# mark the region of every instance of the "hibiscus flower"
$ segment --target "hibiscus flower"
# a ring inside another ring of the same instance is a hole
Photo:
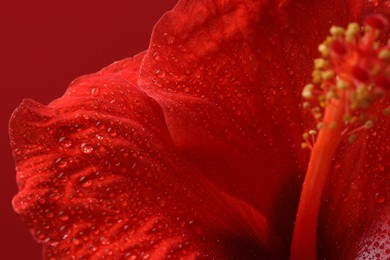
[[[323,259],[384,258],[389,255],[390,233],[389,121],[382,112],[388,105],[388,96],[376,100],[377,95],[388,92],[386,47],[377,47],[374,41],[381,28],[380,46],[384,46],[388,35],[384,18],[375,16],[366,20],[366,32],[360,32],[360,27],[354,23],[345,31],[336,26],[344,26],[353,21],[361,23],[369,13],[380,12],[386,16],[387,1],[362,2],[358,1],[279,1],[231,0],[188,1],[182,0],[156,24],[148,50],[133,57],[116,62],[97,73],[81,77],[72,82],[64,95],[47,106],[26,99],[13,114],[10,123],[10,136],[17,168],[17,179],[20,191],[13,200],[14,208],[28,224],[35,239],[43,244],[45,259],[95,258],[104,259],[287,259],[291,253],[292,258]],[[313,75],[313,60],[318,57],[318,45],[323,57],[316,61]],[[306,141],[302,147],[311,147],[313,151],[301,149],[302,133]],[[366,87],[356,92],[350,84]],[[310,102],[302,104],[301,91]],[[323,42],[332,26],[332,36]],[[353,90],[344,98],[345,89]],[[336,120],[327,120],[336,113]]]

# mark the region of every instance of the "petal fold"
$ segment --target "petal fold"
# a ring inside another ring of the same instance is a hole
[[[229,256],[255,256],[266,259],[278,256],[282,244],[276,232],[266,218],[247,204],[222,192],[202,177],[197,166],[177,152],[169,134],[160,106],[134,85],[143,54],[132,59],[121,60],[95,74],[80,77],[73,82],[62,97],[45,106],[31,100],[25,100],[14,113],[10,121],[10,134],[17,170],[17,179],[20,191],[13,200],[14,208],[28,224],[34,237],[44,245],[44,254],[46,259],[70,259],[74,257],[105,259],[149,258],[153,259],[170,258],[225,258]]]

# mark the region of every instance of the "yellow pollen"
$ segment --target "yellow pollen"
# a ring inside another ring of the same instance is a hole
[[[302,91],[302,95],[307,101],[303,105],[304,108],[312,107],[311,112],[317,123],[316,129],[320,130],[327,126],[332,129],[336,128],[336,122],[324,124],[324,116],[328,106],[340,103],[345,114],[340,121],[345,125],[337,127],[345,128],[345,133],[350,133],[349,140],[353,142],[354,138],[349,127],[357,130],[373,128],[375,115],[368,114],[367,110],[374,101],[384,96],[387,92],[390,86],[390,42],[384,46],[377,40],[381,31],[375,27],[375,23],[371,23],[372,26],[366,25],[363,29],[358,23],[350,23],[346,29],[336,26],[330,27],[330,35],[317,47],[322,56],[314,60],[314,68],[312,74],[312,83],[307,84]],[[304,137],[305,141],[310,136],[318,135],[316,130],[309,130]],[[390,107],[384,110],[384,114],[390,114]]]
[[[331,122],[329,126],[330,129],[332,129],[336,128],[337,124],[336,122]]]
[[[314,60],[314,65],[315,69],[322,69],[328,66],[328,61],[324,60],[326,59],[319,58]]]
[[[323,122],[319,122],[317,125],[317,129],[319,130],[325,127],[325,123]]]
[[[344,35],[345,31],[344,28],[337,26],[332,26],[330,30],[330,32],[333,36],[338,37]]]
[[[356,40],[356,36],[359,34],[360,30],[360,25],[357,23],[350,23],[347,28],[346,32],[345,33],[345,38],[346,42],[350,43]]]
[[[334,75],[334,71],[330,70],[326,70],[328,71],[325,71],[321,73],[321,77],[323,80],[327,80],[331,79]]]
[[[380,59],[388,63],[390,63],[390,50],[385,49],[381,51],[380,50],[378,57]]]
[[[306,99],[311,99],[312,97],[312,91],[314,87],[314,85],[312,84],[307,84],[304,88],[302,92],[302,96]]]
[[[373,121],[371,120],[369,120],[365,122],[364,127],[367,129],[369,129],[373,127]]]
[[[329,55],[329,46],[328,46],[324,44],[320,44],[318,48],[318,50],[322,55],[324,57],[328,57]]]
[[[388,107],[384,109],[383,112],[385,115],[390,115],[390,107]]]

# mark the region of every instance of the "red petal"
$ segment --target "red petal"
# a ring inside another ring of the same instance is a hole
[[[220,258],[233,255],[266,257],[271,250],[275,254],[283,254],[276,233],[264,217],[248,205],[221,192],[202,178],[194,165],[187,163],[183,157],[176,152],[168,133],[161,109],[156,103],[133,85],[142,55],[115,63],[97,74],[81,77],[73,82],[63,97],[46,107],[30,100],[25,100],[14,113],[10,122],[10,134],[16,162],[20,192],[13,200],[14,208],[28,224],[35,238],[44,244],[46,258],[93,257],[97,259],[108,258],[114,259],[134,257],[153,258],[205,257]]]
[[[321,257],[329,259],[356,259],[358,255],[364,259],[369,259],[369,255],[374,252],[379,254],[390,255],[389,248],[390,213],[389,209],[390,201],[390,122],[389,118],[381,113],[382,109],[390,104],[388,97],[387,100],[383,100],[372,110],[379,116],[372,129],[359,132],[359,137],[355,144],[351,144],[346,141],[339,148],[334,161],[333,169],[329,178],[327,190],[324,197],[320,219],[319,248],[321,252]],[[371,251],[372,247],[376,249]],[[378,257],[384,259],[386,257]],[[371,248],[369,253],[368,248]]]
[[[311,59],[317,55],[317,46],[325,37],[331,25],[341,23],[340,18],[346,16],[342,3],[332,4],[315,1],[293,1],[288,2],[262,1],[215,0],[211,1],[182,1],[156,25],[150,47],[141,68],[139,86],[162,105],[169,130],[175,143],[184,150],[190,151],[209,170],[206,177],[228,192],[249,202],[271,219],[283,233],[289,244],[296,207],[308,154],[300,149],[303,131],[300,104],[301,89],[309,79],[312,69]],[[220,159],[210,163],[210,157]]]
[[[356,259],[388,259],[390,255],[390,204],[386,203],[373,217],[374,221],[372,223],[363,235],[355,248],[352,256]]]

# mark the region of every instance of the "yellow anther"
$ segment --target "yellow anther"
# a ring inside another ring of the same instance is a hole
[[[313,113],[319,113],[320,112],[320,108],[318,107],[314,107],[312,110]]]
[[[385,115],[390,115],[390,107],[388,107],[384,109],[383,112]]]
[[[314,113],[314,117],[317,121],[318,120],[322,118],[322,114],[320,113]]]
[[[344,115],[343,120],[345,124],[347,124],[351,122],[351,116],[349,114],[345,114],[347,115]]]
[[[308,148],[308,144],[304,142],[302,143],[301,144],[301,148],[304,149]]]
[[[369,92],[368,88],[364,85],[360,85],[357,89],[355,93],[351,93],[350,97],[351,103],[351,107],[352,109],[361,108],[366,108],[371,104],[373,100],[372,97]]]
[[[311,99],[312,97],[312,91],[314,87],[314,85],[312,84],[308,84],[303,88],[302,95],[305,99]]]
[[[369,129],[373,127],[373,121],[371,120],[367,120],[369,121],[365,122],[364,127],[367,129]]]
[[[344,28],[337,26],[333,26],[330,28],[330,32],[333,36],[338,37],[343,35],[345,31]]]
[[[326,70],[328,71],[323,71],[321,74],[321,76],[323,80],[327,80],[331,79],[334,75],[334,71],[330,70]]]
[[[316,135],[317,133],[317,131],[312,129],[311,131],[310,129],[308,133],[311,135]]]
[[[314,65],[315,69],[322,69],[328,66],[328,61],[322,58],[318,58],[314,60]]]
[[[380,51],[378,55],[378,58],[388,63],[390,63],[390,50],[385,49],[381,51]]]
[[[314,70],[312,73],[312,79],[313,83],[318,84],[320,83],[322,78],[321,75],[321,71],[319,70]]]
[[[323,128],[324,128],[325,124],[324,122],[319,122],[317,125],[317,129],[320,130]]]
[[[360,31],[360,25],[356,23],[350,23],[347,28],[346,32],[345,33],[345,40],[348,42],[353,42],[356,38],[356,37]]]
[[[324,44],[320,44],[318,47],[318,51],[322,54],[323,57],[328,57],[329,55],[329,46],[323,43]]]
[[[302,137],[303,135],[303,139],[308,139],[309,138],[309,134],[306,132],[304,133],[303,133]]]
[[[356,134],[353,134],[349,135],[348,139],[349,143],[354,143],[355,142],[357,138]]]
[[[378,42],[374,42],[373,44],[373,48],[377,50],[378,48],[379,50],[380,44],[379,42]],[[379,36],[379,32],[376,33],[378,34],[376,38]]]
[[[310,107],[310,103],[308,102],[304,102],[303,104],[303,108],[306,109]]]
[[[336,122],[332,122],[329,124],[329,128],[331,129],[335,129],[337,125],[337,123]]]
[[[337,98],[338,97],[337,93],[334,88],[333,86],[326,94],[326,100],[330,100],[334,98]]]
[[[336,80],[336,85],[338,89],[343,90],[344,90],[348,88],[348,84],[339,77],[337,77]]]

